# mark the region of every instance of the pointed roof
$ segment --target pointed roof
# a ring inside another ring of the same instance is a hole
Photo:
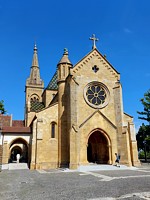
[[[57,80],[58,80],[57,71],[56,71],[49,83],[46,89],[51,90],[57,90],[58,89]]]
[[[37,47],[35,43],[34,48],[34,52],[32,62],[32,67],[39,67],[38,60],[37,51]]]
[[[44,83],[40,77],[40,70],[38,62],[37,47],[35,43],[34,47],[33,51],[34,49],[33,55],[32,64],[30,72],[30,77],[27,79],[26,84],[27,85],[32,85],[44,88]]]
[[[64,63],[71,64],[72,66],[72,64],[69,59],[68,56],[68,51],[66,47],[64,50],[64,51],[63,55],[61,59],[58,64],[58,65]]]

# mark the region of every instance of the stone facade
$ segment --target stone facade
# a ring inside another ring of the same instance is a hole
[[[77,64],[73,66],[68,57],[68,52],[66,48],[62,57],[57,66],[56,72],[47,87],[44,90],[44,83],[40,78],[40,74],[37,57],[37,48],[34,48],[34,53],[30,76],[26,83],[26,111],[25,115],[26,126],[32,127],[31,158],[30,169],[47,169],[67,166],[71,169],[75,169],[80,165],[85,165],[91,162],[101,164],[115,164],[115,153],[120,154],[121,158],[120,163],[130,166],[135,166],[139,165],[133,118],[123,111],[122,90],[120,79],[120,75],[102,54],[97,49],[95,45],[94,45],[92,50],[81,60]]]

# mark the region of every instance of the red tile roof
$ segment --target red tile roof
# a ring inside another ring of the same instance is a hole
[[[22,120],[13,120],[12,122],[12,126],[15,127],[24,127],[24,121]]]
[[[12,120],[12,116],[4,115],[0,114],[0,131],[3,133],[17,133],[22,134],[27,133],[31,133],[31,128],[29,127],[25,127],[24,122],[24,120]]]
[[[5,115],[0,114],[0,120],[1,126],[11,126],[11,116]]]
[[[21,134],[22,132],[22,134],[27,133],[31,133],[31,128],[29,127],[2,127],[2,133],[17,133]]]

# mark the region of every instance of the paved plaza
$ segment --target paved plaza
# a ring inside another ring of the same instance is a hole
[[[13,165],[14,163],[7,166],[3,166],[3,170],[0,173],[0,199],[3,200],[70,200],[68,199],[75,200],[127,200],[125,199],[132,200],[130,199],[137,200],[142,199],[150,200],[150,164],[143,165],[139,168],[122,166],[119,168],[114,166],[108,165],[96,165],[81,167],[77,170],[62,169],[52,170],[29,170],[26,164],[19,164]]]

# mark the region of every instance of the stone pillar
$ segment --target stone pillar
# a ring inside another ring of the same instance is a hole
[[[75,129],[73,127],[70,133],[70,161],[69,168],[72,169],[77,169],[78,168],[77,155],[77,145],[76,141],[77,135],[77,131],[73,130]]]
[[[129,131],[130,141],[131,156],[132,164],[134,166],[139,166],[141,165],[139,160],[138,157],[137,143],[135,133],[135,128],[133,123],[131,122],[129,123],[128,124]]]
[[[68,139],[68,135],[67,118],[67,95],[65,91],[66,87],[66,85],[64,81],[60,81],[58,84],[58,162],[59,167],[66,167],[64,166],[68,165],[69,159],[69,155],[68,153],[69,149],[68,145],[69,145]]]
[[[3,146],[3,153],[2,162],[3,164],[7,164],[9,159],[9,147],[7,141],[4,141]]]
[[[70,139],[70,168],[72,169],[76,169],[80,163],[80,135],[79,130],[77,124],[77,94],[78,86],[74,79],[71,79],[70,84],[70,116],[69,114],[70,118],[71,122],[70,121],[71,126]]]
[[[112,158],[111,145],[108,145],[109,157],[109,159],[108,164],[112,164],[112,160],[114,160]]]
[[[123,124],[124,124],[123,117],[123,105],[122,94],[122,90],[120,82],[116,82],[114,89],[114,93],[115,111],[116,118],[117,134],[117,146],[118,152],[115,153],[119,153],[121,157],[121,159],[120,161],[122,164],[131,165],[130,147],[128,134],[126,133],[128,132],[124,131]]]
[[[32,137],[31,152],[31,160],[30,167],[31,171],[32,169],[36,169],[36,158],[37,144],[36,145],[37,139],[37,129],[36,124],[37,126],[37,121],[36,119],[33,123],[33,128],[32,135],[33,133]]]

